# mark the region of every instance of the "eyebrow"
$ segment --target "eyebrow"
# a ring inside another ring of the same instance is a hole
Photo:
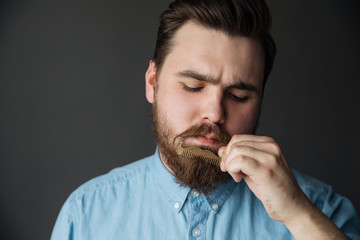
[[[218,82],[216,79],[209,75],[203,74],[193,70],[184,70],[178,72],[177,75],[181,77],[191,78],[196,80],[201,81],[207,82],[214,85]],[[254,85],[246,83],[240,79],[237,83],[226,87],[229,88],[235,88],[241,90],[246,90],[251,91],[258,92],[258,87],[257,89]]]

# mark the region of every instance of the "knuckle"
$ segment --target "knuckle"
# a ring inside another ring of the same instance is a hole
[[[229,152],[235,152],[237,148],[237,145],[236,144],[232,144],[229,148]]]
[[[267,164],[269,167],[269,169],[275,169],[278,165],[279,162],[277,157],[273,155],[270,155],[270,156],[268,160],[268,164]]]
[[[272,168],[266,167],[264,168],[263,169],[263,173],[262,173],[265,178],[268,179],[272,178],[274,176],[274,172]]]
[[[242,166],[247,163],[247,157],[243,155],[239,154],[241,155],[238,155],[234,158],[233,158],[228,161],[226,166],[228,171],[231,172],[236,172],[240,171],[241,166]]]
[[[276,155],[280,155],[281,153],[281,149],[278,143],[274,142],[270,144],[272,145],[271,146],[273,151]]]
[[[238,143],[236,144],[232,144],[230,148],[230,152],[231,151],[238,154],[244,151],[244,146]]]
[[[247,157],[243,155],[239,155],[237,158],[239,162],[245,162],[247,158],[245,158]]]
[[[227,170],[230,172],[238,172],[239,170],[239,164],[235,161],[230,161],[227,165]]]
[[[240,135],[233,135],[232,140],[235,141],[240,141],[241,137]]]
[[[229,164],[229,166],[227,166],[227,170],[230,172],[236,172],[237,168],[234,164]]]
[[[275,141],[272,137],[266,136],[262,136],[262,139],[267,142],[275,142]]]
[[[249,146],[253,143],[251,141],[247,140],[241,140],[239,143],[239,144],[247,146]]]

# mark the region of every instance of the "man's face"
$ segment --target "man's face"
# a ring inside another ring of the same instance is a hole
[[[238,36],[230,37],[219,31],[205,28],[192,22],[188,22],[183,25],[174,36],[173,45],[164,62],[160,74],[156,68],[155,63],[151,62],[146,75],[146,95],[149,102],[154,104],[153,109],[153,114],[161,158],[164,163],[176,177],[176,172],[171,165],[170,159],[177,164],[183,160],[185,165],[190,159],[176,159],[172,154],[177,142],[183,141],[183,147],[196,146],[210,149],[216,152],[219,147],[226,145],[231,135],[247,133],[254,133],[260,109],[263,86],[264,58],[261,44],[256,40]],[[206,126],[206,130],[196,131],[200,126]],[[183,135],[190,127],[193,133]],[[221,132],[213,131],[212,127]],[[179,169],[186,168],[180,165]]]

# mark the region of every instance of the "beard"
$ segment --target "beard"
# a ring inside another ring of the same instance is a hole
[[[181,141],[191,137],[204,136],[209,133],[214,134],[215,138],[221,143],[221,146],[227,145],[231,138],[231,136],[225,132],[217,125],[204,124],[196,126],[193,126],[176,136],[174,139],[170,139],[171,132],[171,128],[165,117],[160,115],[157,108],[156,100],[153,104],[152,114],[153,116],[153,127],[155,139],[158,145],[160,157],[164,164],[176,178],[177,183],[183,186],[187,186],[195,189],[199,192],[207,195],[212,193],[217,187],[229,181],[231,178],[229,174],[221,171],[219,167],[211,164],[205,160],[195,156],[191,157],[178,155],[175,150],[176,140]],[[216,153],[218,149],[210,148],[206,146],[201,146]]]

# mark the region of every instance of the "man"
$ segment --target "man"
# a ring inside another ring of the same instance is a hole
[[[54,229],[52,239],[345,239],[360,239],[360,220],[351,204],[347,199],[333,193],[329,186],[291,170],[278,144],[272,138],[255,135],[265,83],[270,72],[275,54],[275,45],[269,33],[270,15],[264,0],[176,0],[162,15],[154,54],[146,74],[146,98],[153,106],[154,129],[158,147],[154,155],[113,171],[90,181],[75,191],[64,204]],[[176,149],[179,144],[183,147],[197,147],[217,153],[221,158],[220,168],[197,156],[178,155]]]

